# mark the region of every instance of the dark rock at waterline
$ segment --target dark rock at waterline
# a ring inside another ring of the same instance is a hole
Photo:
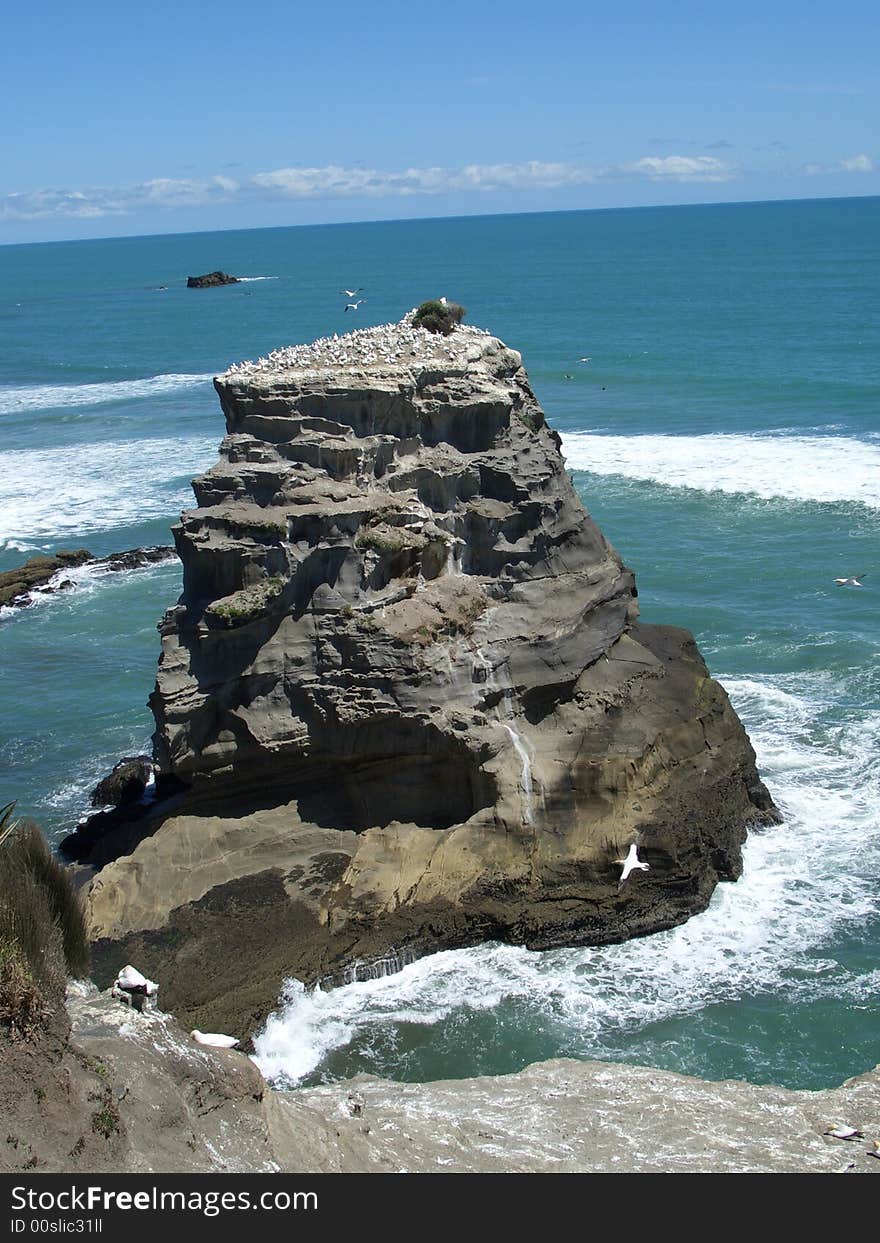
[[[82,549],[74,551],[62,550],[53,555],[39,555],[29,558],[22,566],[0,573],[0,606],[22,607],[30,603],[29,594],[32,590],[44,588],[59,570],[73,568],[95,560],[94,555],[86,550]]]
[[[152,762],[150,756],[142,755],[133,757],[125,757],[116,764],[112,770],[94,789],[91,796],[91,805],[97,808],[109,806],[119,807],[136,802],[143,797],[152,773]]]
[[[466,325],[446,339],[403,322],[232,369],[215,382],[228,422],[219,463],[193,482],[198,503],[173,531],[184,570],[183,595],[160,625],[163,642],[153,706],[157,766],[189,785],[174,813],[92,881],[88,899],[91,934],[105,969],[131,961],[164,985],[167,1004],[202,1027],[245,1032],[274,1005],[284,976],[313,981],[397,950],[411,956],[495,938],[535,948],[613,942],[671,927],[705,908],[718,881],[738,878],[747,826],[778,818],[741,724],[686,630],[640,623],[634,577],[583,508],[516,350]],[[649,868],[620,885],[620,860],[634,842]]]
[[[155,788],[151,799],[138,798],[89,815],[79,822],[74,831],[63,838],[58,846],[59,853],[68,861],[86,864],[92,868],[98,868],[133,851],[138,844],[158,829],[166,818],[179,806],[186,785],[172,774],[164,774],[153,770]]]
[[[176,557],[176,552],[173,546],[151,546],[112,554],[96,559],[96,565],[102,566],[111,572],[117,572],[142,568],[151,564],[156,564]]]
[[[190,276],[187,280],[187,288],[206,288],[227,285],[240,282],[240,278],[231,275],[222,271],[219,270],[199,276]]]
[[[87,550],[60,551],[53,555],[32,557],[22,566],[0,574],[0,606],[24,608],[34,603],[33,593],[47,594],[74,589],[76,584],[70,579],[64,578],[52,581],[61,569],[70,569],[87,564],[96,568],[100,567],[108,572],[121,572],[172,559],[177,555],[172,546],[151,546],[97,557]]]

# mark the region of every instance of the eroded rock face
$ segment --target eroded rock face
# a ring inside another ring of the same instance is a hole
[[[397,947],[417,952],[498,937],[534,946],[615,941],[675,924],[705,906],[718,879],[736,879],[747,823],[776,816],[740,723],[685,630],[639,624],[634,577],[587,515],[564,468],[559,442],[533,395],[519,354],[480,330],[462,327],[441,339],[403,321],[235,367],[215,381],[228,425],[218,464],[193,482],[198,505],[174,532],[184,571],[184,594],[162,623],[162,651],[153,705],[157,766],[189,784],[184,814],[167,820],[130,854],[105,868],[91,887],[90,909],[98,956],[108,971],[128,954],[163,983],[165,1001],[198,1024],[254,1022],[272,1003],[284,973],[312,979]],[[181,962],[222,958],[226,976],[193,987]],[[619,886],[620,859],[634,840],[649,868]]]

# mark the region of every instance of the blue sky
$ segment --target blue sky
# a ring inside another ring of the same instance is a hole
[[[154,3],[149,6],[34,1],[7,9],[0,66],[5,118],[0,166],[0,242],[9,242],[418,216],[880,193],[879,5],[875,4],[740,0],[736,5],[642,2],[594,3],[382,0],[309,4],[272,0]]]

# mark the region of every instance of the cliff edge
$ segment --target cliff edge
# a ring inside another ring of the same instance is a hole
[[[100,979],[130,960],[162,982],[164,1003],[196,1026],[251,1030],[274,1004],[285,975],[312,981],[393,952],[414,954],[496,938],[536,947],[617,941],[672,926],[705,907],[717,882],[738,877],[747,824],[777,818],[742,726],[686,631],[639,623],[634,577],[585,511],[517,353],[482,330],[461,326],[447,338],[413,327],[410,315],[399,322],[276,352],[258,362],[236,365],[214,381],[228,424],[218,463],[193,483],[197,504],[173,531],[184,574],[183,594],[161,623],[162,649],[153,706],[157,769],[184,785],[172,815],[160,806],[137,830],[101,842],[96,857],[109,861],[89,888],[89,912]],[[645,864],[621,884],[618,862],[635,842]]]
[[[252,1062],[239,1052],[198,1047],[167,1013],[137,1015],[107,994],[76,983],[55,1019],[55,1037],[42,1030],[33,1042],[8,1042],[0,1031],[0,1173],[463,1172],[813,1172],[880,1173],[874,1142],[880,1130],[880,1067],[824,1091],[797,1091],[733,1081],[709,1082],[670,1072],[620,1064],[559,1060],[531,1065],[518,1074],[419,1084],[394,1082],[363,1076],[306,1090],[278,1092],[269,1088]],[[827,1133],[844,1122],[863,1135],[850,1142]]]

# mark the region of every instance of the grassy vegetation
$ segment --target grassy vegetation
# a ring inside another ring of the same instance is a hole
[[[422,537],[402,529],[384,525],[360,530],[355,539],[355,546],[361,549],[372,549],[378,552],[393,553],[399,552],[407,548],[418,548],[423,546],[425,541]]]
[[[14,803],[0,809],[0,1025],[14,1037],[27,1037],[36,1029],[48,1006],[62,994],[68,975],[83,976],[89,971],[90,957],[83,907],[66,869],[53,854],[40,828],[30,820],[13,820]]]
[[[251,517],[245,513],[226,510],[222,514],[223,519],[237,532],[249,538],[276,540],[280,538],[286,538],[288,533],[288,520],[284,514],[274,518],[264,514],[258,517]]]
[[[465,308],[456,303],[445,300],[430,300],[422,303],[417,309],[413,321],[414,326],[424,328],[430,332],[446,335],[450,335],[466,314]]]
[[[111,1089],[107,1087],[102,1094],[90,1094],[90,1099],[99,1102],[100,1106],[91,1117],[91,1128],[94,1133],[108,1140],[122,1129],[122,1120]]]
[[[262,614],[271,600],[280,595],[286,582],[282,576],[273,576],[257,584],[244,588],[223,600],[213,603],[208,607],[207,612],[228,626],[240,625]]]

